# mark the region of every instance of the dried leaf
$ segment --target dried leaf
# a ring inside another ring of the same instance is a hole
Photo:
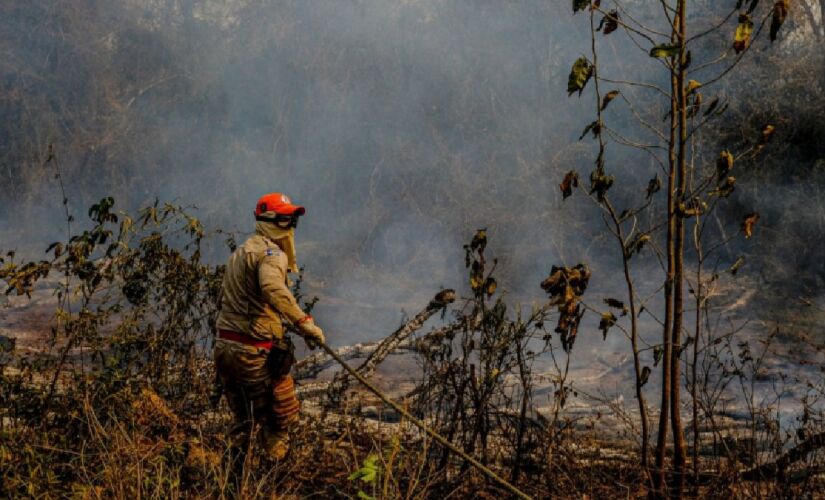
[[[760,144],[765,144],[770,140],[773,135],[775,131],[775,127],[769,124],[763,128],[762,135],[762,137],[760,141]]]
[[[654,367],[658,366],[658,365],[661,360],[663,356],[663,347],[660,345],[656,345],[653,349],[654,363]]]
[[[586,9],[585,8],[590,4],[590,0],[572,0],[572,5],[574,15],[578,11]]]
[[[583,130],[578,140],[582,140],[588,133],[588,132],[592,132],[594,139],[597,138],[601,130],[601,123],[597,120],[588,124]]]
[[[734,263],[728,270],[731,274],[735,276],[740,268],[744,265],[745,261],[744,257],[739,257]]]
[[[754,148],[754,155],[759,154],[775,133],[775,126],[768,124],[763,129],[759,140]]]
[[[657,173],[654,178],[649,180],[648,185],[646,189],[646,197],[649,199],[652,195],[660,190],[662,186],[661,180]]]
[[[692,100],[688,114],[688,118],[692,118],[698,114],[701,107],[702,101],[703,103],[703,98],[702,94],[697,92],[693,95]]]
[[[620,94],[620,90],[613,90],[605,94],[605,95],[602,100],[601,109],[602,111],[605,110],[609,103],[614,99]]]
[[[568,80],[567,90],[569,96],[578,91],[580,95],[593,73],[593,65],[583,56],[576,60],[571,69]]]
[[[734,158],[732,154],[727,150],[723,150],[720,154],[717,160],[716,164],[717,176],[717,180],[721,182],[722,180],[726,178],[732,169],[734,164]]]
[[[652,371],[650,367],[646,366],[644,366],[640,375],[639,386],[643,386],[648,382],[651,371]]]
[[[602,314],[600,319],[599,328],[603,333],[603,340],[606,340],[607,333],[610,328],[616,324],[617,318],[612,312],[608,312]]]
[[[772,13],[772,19],[770,29],[770,38],[771,42],[775,41],[779,30],[786,18],[789,8],[789,0],[779,0],[774,5]]]
[[[584,312],[579,303],[580,298],[586,289],[591,274],[589,269],[584,264],[579,264],[574,267],[552,267],[550,275],[541,283],[541,287],[550,295],[551,304],[558,304],[559,318],[555,331],[560,334],[563,349],[568,353],[571,349],[576,337],[579,324]]]
[[[728,197],[734,191],[736,178],[732,176],[728,176],[717,188],[708,194],[717,195],[721,197]]]
[[[603,28],[603,34],[607,35],[617,30],[618,28],[618,22],[619,16],[617,10],[613,10],[605,15],[602,19],[597,30],[598,31]]]
[[[471,250],[477,250],[482,253],[485,250],[487,242],[486,228],[482,229],[478,229],[476,233],[471,241],[470,246]]]
[[[436,294],[431,302],[432,306],[438,308],[445,307],[449,304],[453,303],[456,299],[456,295],[455,290],[451,289],[444,289]]]
[[[626,249],[626,253],[628,257],[629,257],[640,252],[645,245],[651,240],[651,236],[646,233],[638,233],[628,244]]]
[[[53,242],[55,243],[50,244],[45,251],[45,253],[49,253],[50,252],[54,249],[60,247],[62,247],[62,244],[59,242]],[[0,259],[0,262],[2,262],[2,259]]]
[[[663,44],[657,45],[652,48],[649,53],[650,57],[661,58],[673,57],[678,55],[681,46],[677,43],[673,44]]]
[[[497,286],[496,280],[492,277],[488,277],[485,282],[484,289],[488,297],[490,297],[495,293]]]
[[[693,79],[689,80],[687,85],[685,91],[689,94],[693,92],[702,86],[703,85],[699,82]]]
[[[746,239],[748,239],[752,236],[755,225],[759,218],[759,214],[756,212],[752,212],[746,216],[743,220],[741,227]]]
[[[578,175],[576,171],[570,170],[565,176],[562,182],[559,186],[562,193],[564,199],[572,195],[572,189],[578,187]]]
[[[590,194],[596,193],[599,201],[603,201],[606,193],[614,183],[614,176],[606,175],[597,169],[591,172],[590,181],[591,181]]]
[[[740,14],[739,19],[739,23],[735,32],[734,44],[733,45],[735,52],[738,54],[747,49],[751,42],[751,38],[754,27],[754,24],[748,14]]]
[[[619,300],[611,298],[605,298],[603,302],[610,307],[618,309],[622,311],[622,316],[627,315],[628,311],[627,305],[626,307],[623,302]]]
[[[475,291],[480,290],[483,285],[484,281],[481,265],[477,260],[472,263],[470,274],[470,282],[471,288]]]
[[[624,306],[623,302],[617,299],[611,298],[606,298],[602,300],[604,301],[604,303],[611,307],[619,309],[623,309],[625,307]]]
[[[709,115],[716,109],[719,104],[720,101],[718,96],[711,101],[711,102],[708,106],[703,114],[703,116],[707,117]]]
[[[707,203],[701,200],[697,195],[686,202],[680,202],[677,208],[679,213],[683,217],[692,217],[704,214],[707,209]]]

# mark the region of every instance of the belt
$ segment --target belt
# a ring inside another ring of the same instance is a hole
[[[218,333],[218,338],[231,341],[236,342],[255,347],[268,350],[271,350],[273,346],[273,341],[255,339],[243,334],[237,332],[220,329]]]

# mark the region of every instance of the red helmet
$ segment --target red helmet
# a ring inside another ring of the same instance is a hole
[[[255,210],[255,216],[257,218],[268,212],[273,212],[277,215],[299,216],[304,215],[306,211],[304,207],[292,204],[290,198],[284,194],[280,193],[272,193],[262,196],[258,201]]]

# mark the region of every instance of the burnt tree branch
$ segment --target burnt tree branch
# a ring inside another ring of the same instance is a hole
[[[424,324],[428,319],[451,303],[455,300],[455,292],[449,288],[438,293],[425,308],[389,336],[382,340],[373,348],[369,349],[369,354],[367,358],[356,370],[361,376],[368,377],[372,375],[380,363],[403,343],[416,331],[422,328]],[[328,387],[328,394],[331,401],[337,402],[349,386],[350,376],[344,371],[338,373]]]

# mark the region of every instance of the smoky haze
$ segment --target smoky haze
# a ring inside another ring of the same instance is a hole
[[[248,233],[255,201],[263,193],[282,190],[308,209],[298,229],[299,262],[307,268],[307,293],[321,297],[316,316],[336,344],[381,337],[396,327],[403,310],[414,314],[441,286],[467,290],[462,247],[477,228],[489,228],[491,254],[498,258],[501,287],[524,304],[542,297],[538,284],[554,264],[588,263],[594,270],[593,299],[620,291],[618,258],[604,232],[598,209],[578,193],[563,203],[558,184],[568,169],[589,175],[595,153],[593,140],[576,141],[583,127],[593,119],[592,94],[567,97],[566,82],[571,62],[590,51],[586,15],[571,16],[569,2],[523,1],[362,0],[237,1],[37,1],[0,3],[0,48],[2,52],[2,140],[0,248],[37,249],[63,233],[61,199],[52,167],[41,167],[49,144],[55,144],[72,212],[81,220],[87,205],[110,194],[121,209],[133,209],[159,200],[194,206],[205,225]],[[615,191],[619,203],[639,200],[657,167],[644,152],[610,146],[607,169],[623,180]],[[625,79],[665,77],[655,61],[637,51],[620,33],[598,40],[606,71],[620,71]],[[788,210],[781,193],[756,196],[744,187],[729,214],[736,218],[758,200],[775,222]],[[640,103],[643,114],[661,118],[666,102],[647,89],[621,89]],[[643,294],[660,286],[656,258],[639,259]],[[610,109],[606,118],[639,141],[652,138],[636,130],[629,112]],[[805,165],[816,186],[823,186],[822,150],[791,160]],[[735,245],[722,258],[732,261],[742,252],[757,253],[753,276],[776,255]],[[781,87],[757,92],[740,81],[726,92],[759,98],[780,95]],[[804,266],[823,276],[823,264],[787,265],[793,276]],[[821,277],[808,283],[807,296],[821,297]],[[703,50],[718,53],[728,40],[708,40]],[[228,251],[216,245],[209,258],[221,262]],[[764,115],[771,119],[795,104],[789,102]],[[587,335],[601,343],[600,333],[590,323]],[[800,33],[795,48],[806,46],[804,29]],[[802,241],[809,230],[801,227],[793,233]],[[825,201],[817,197],[814,204],[821,215]]]

